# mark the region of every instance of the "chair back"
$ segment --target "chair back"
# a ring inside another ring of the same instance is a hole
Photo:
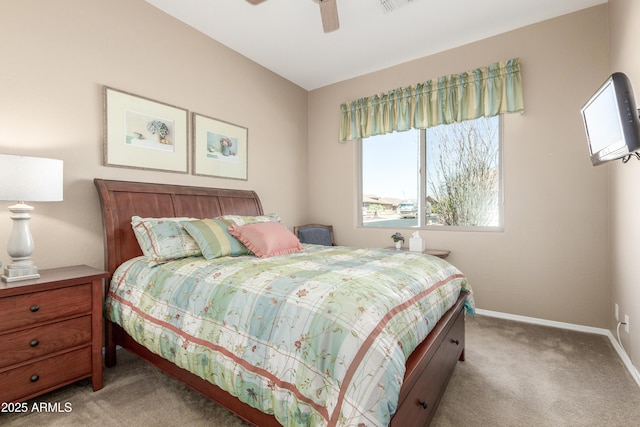
[[[305,243],[329,246],[335,246],[335,243],[333,233],[333,229],[331,225],[313,224],[306,224],[308,225],[294,226],[294,233],[299,239],[301,243]]]

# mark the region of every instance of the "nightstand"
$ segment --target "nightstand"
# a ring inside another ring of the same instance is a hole
[[[109,273],[87,266],[75,266],[40,271],[40,278],[0,284],[0,402],[15,402],[27,400],[42,394],[85,378],[91,378],[94,392],[103,386],[102,367],[102,306],[103,302],[102,283]]]
[[[451,251],[447,250],[433,249],[425,249],[425,250],[421,252],[424,254],[428,254],[434,256],[444,259],[448,257]],[[385,248],[386,249],[399,250],[404,251],[408,251],[409,249],[405,247],[398,249],[394,246],[390,246]]]

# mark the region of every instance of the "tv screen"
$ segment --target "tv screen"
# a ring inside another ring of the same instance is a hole
[[[608,161],[626,157],[640,149],[640,122],[630,81],[625,74],[618,72],[611,75],[600,87],[581,109],[584,124],[590,153],[590,157],[593,165],[598,165]]]

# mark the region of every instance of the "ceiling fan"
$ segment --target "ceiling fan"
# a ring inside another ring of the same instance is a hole
[[[339,28],[339,23],[337,7],[337,0],[312,0],[319,4],[322,23],[324,32],[326,33],[334,31]],[[265,0],[246,0],[250,3],[256,5],[264,1]]]

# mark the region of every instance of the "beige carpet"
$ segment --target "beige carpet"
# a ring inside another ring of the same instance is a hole
[[[466,361],[458,364],[432,425],[440,426],[640,426],[640,389],[625,368],[606,337],[479,316],[467,319],[467,338]],[[120,350],[118,367],[105,369],[105,388],[93,394],[90,384],[73,385],[34,400],[71,405],[71,413],[0,414],[0,425],[5,426],[202,426],[247,426],[241,420],[125,352]]]
[[[467,321],[466,362],[458,363],[432,425],[441,426],[615,426],[640,426],[640,389],[605,336],[577,332],[486,317],[478,316]]]

